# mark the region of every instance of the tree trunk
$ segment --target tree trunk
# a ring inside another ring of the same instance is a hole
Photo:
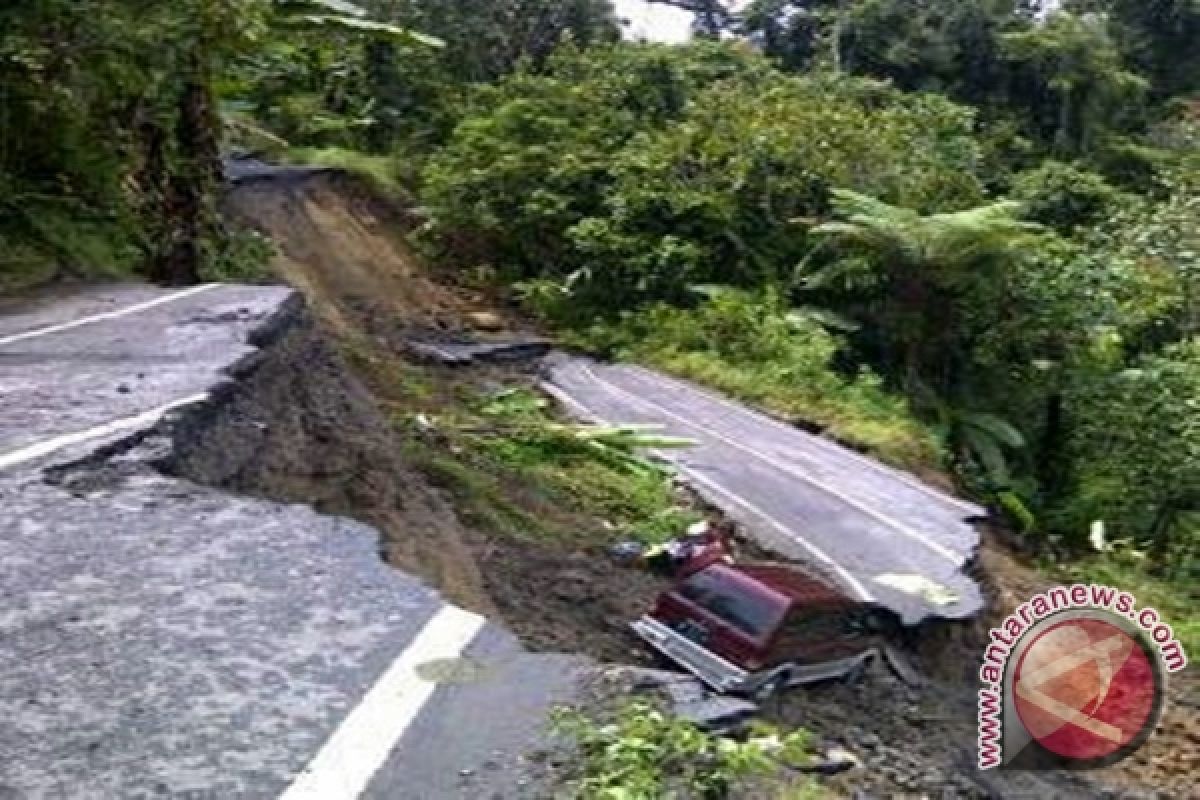
[[[1037,476],[1040,490],[1044,498],[1056,498],[1063,489],[1063,452],[1066,431],[1065,418],[1065,404],[1063,394],[1057,389],[1047,397],[1045,412],[1046,416],[1037,456]]]
[[[214,204],[223,176],[219,145],[219,122],[205,61],[198,51],[190,57],[189,74],[179,95],[176,125],[176,138],[180,163],[171,173],[164,201],[164,225],[165,247],[152,271],[153,280],[168,285],[187,285],[199,282],[207,251],[219,244],[221,231]]]
[[[1058,130],[1056,134],[1056,145],[1061,153],[1072,153],[1073,145],[1071,138],[1072,92],[1070,88],[1063,89],[1059,112]]]

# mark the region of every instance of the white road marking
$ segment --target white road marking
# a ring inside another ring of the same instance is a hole
[[[861,601],[870,603],[876,600],[857,578],[825,552],[798,534],[792,529],[749,501],[687,466],[677,462],[672,462],[688,479],[707,488],[711,491],[719,494],[770,524],[791,540],[797,542],[819,560],[834,570]],[[563,405],[573,409],[578,414],[602,424],[612,424],[564,391],[548,382],[542,382],[542,388]],[[663,454],[658,452],[659,457],[666,458]]]
[[[927,547],[957,567],[966,559],[962,556],[903,523],[888,517],[834,488],[756,449],[681,416],[651,401],[637,396],[601,378],[585,366],[582,371],[592,380],[613,393],[627,397],[632,403],[653,409],[688,427],[704,432],[730,446],[751,455],[781,471],[821,490],[878,522]]]
[[[883,474],[925,494],[937,501],[954,506],[972,516],[981,516],[986,514],[985,510],[974,504],[935,489],[902,471],[893,468],[836,443],[815,435],[808,435],[807,441],[840,457],[844,457],[876,472]],[[720,395],[666,376],[662,376],[635,365],[624,365],[626,370],[639,373],[654,380],[671,382],[722,406],[752,417],[759,421],[793,435],[802,432],[766,414],[739,405]]]
[[[831,567],[854,592],[861,601],[869,603],[874,602],[874,598],[858,579],[826,553],[796,533],[790,528],[755,505],[690,468],[680,465],[681,472],[691,480],[721,495],[772,525],[790,539],[797,542],[822,562]]]
[[[48,455],[67,447],[122,432],[147,427],[156,423],[166,414],[181,407],[201,402],[208,398],[208,394],[196,394],[133,416],[113,421],[82,431],[58,436],[18,450],[0,455],[0,470]]]
[[[193,287],[148,301],[113,311],[94,315],[63,323],[0,338],[0,347],[21,341],[61,332],[98,322],[123,317],[144,311],[219,287],[221,284],[212,283]]]
[[[301,774],[281,796],[279,800],[353,800],[360,795],[436,689],[437,684],[421,678],[416,668],[433,660],[458,658],[486,623],[482,617],[452,606],[446,606],[434,615],[408,647],[393,663],[344,720]]]

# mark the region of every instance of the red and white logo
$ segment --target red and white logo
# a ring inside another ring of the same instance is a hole
[[[1065,619],[1036,634],[1016,664],[1012,687],[1016,712],[1024,728],[1039,745],[1063,757],[1080,760],[1105,759],[1133,742],[1154,719],[1157,684],[1153,664],[1139,640],[1107,620],[1087,619]]]
[[[1167,673],[1184,669],[1188,659],[1168,626],[1153,609],[1138,609],[1131,595],[1108,587],[1077,585],[1052,589],[1032,598],[992,631],[980,670],[979,715],[979,765],[982,770],[1000,766],[1025,769],[1060,768],[1086,769],[1110,765],[1138,749],[1153,732],[1161,715]]]

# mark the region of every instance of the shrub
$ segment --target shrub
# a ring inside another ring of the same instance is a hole
[[[1124,199],[1122,193],[1108,183],[1103,176],[1056,161],[1048,161],[1036,168],[1018,175],[1014,183],[1012,198],[1022,203],[1027,218],[1054,228],[1068,234],[1077,227],[1093,224],[1115,209]]]
[[[916,468],[938,467],[941,459],[936,436],[913,417],[905,400],[885,390],[882,380],[866,368],[847,376],[833,368],[843,343],[807,313],[790,310],[778,291],[751,292],[725,289],[712,292],[711,298],[692,309],[661,305],[624,315],[619,323],[597,325],[575,340],[584,346],[651,364],[678,375],[718,389],[798,422],[825,429],[839,440],[871,452],[894,464]]]

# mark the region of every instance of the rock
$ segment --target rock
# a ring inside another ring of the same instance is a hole
[[[131,387],[127,384],[120,384],[116,387],[116,391],[120,394],[128,394],[132,391]]]
[[[473,328],[480,331],[489,332],[499,332],[505,330],[507,326],[503,318],[493,312],[483,311],[478,312],[472,312],[465,315],[466,322]]]
[[[811,764],[800,767],[801,771],[809,773],[824,775],[835,775],[862,766],[862,763],[855,754],[841,747],[832,747],[825,750],[821,756]]]

